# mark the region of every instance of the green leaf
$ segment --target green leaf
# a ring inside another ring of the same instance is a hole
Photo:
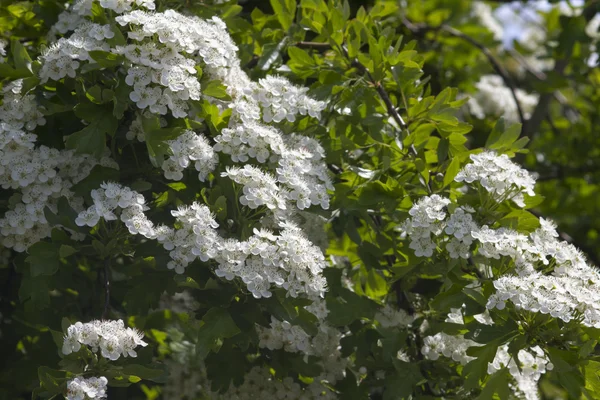
[[[94,51],[89,51],[89,54],[92,59],[103,68],[114,68],[121,65],[125,59],[122,55],[117,54],[109,52],[97,50],[92,50]]]
[[[65,258],[76,253],[77,251],[76,249],[68,245],[61,245],[59,249],[59,254],[60,258]]]
[[[339,288],[337,297],[332,296],[331,294],[326,297],[327,305],[330,312],[327,317],[328,322],[335,326],[343,326],[348,325],[354,321],[364,318],[372,319],[378,307],[376,303],[366,297],[357,294],[345,288]]]
[[[31,76],[33,74],[32,67],[32,61],[23,45],[16,38],[11,40],[11,51],[17,72],[18,71],[21,73],[27,73],[28,71],[28,76]]]
[[[288,30],[293,23],[295,17],[296,9],[296,0],[270,0],[270,3],[273,9],[274,13],[284,30]]]
[[[446,172],[444,176],[443,185],[445,187],[451,184],[454,180],[454,179],[460,170],[460,161],[459,157],[454,157],[450,163],[450,164],[446,170]]]
[[[156,365],[152,368],[143,365],[135,364],[131,364],[123,367],[122,372],[127,375],[135,376],[145,380],[150,380],[156,382],[162,383],[166,381],[168,374],[164,368],[160,368]]]
[[[532,232],[541,226],[538,218],[527,210],[513,210],[499,221],[500,225],[527,232]]]
[[[42,387],[51,394],[58,394],[62,392],[61,386],[67,379],[66,372],[64,371],[54,370],[48,367],[42,366],[38,368],[38,378]]]
[[[224,100],[231,100],[231,97],[227,93],[226,88],[219,80],[214,80],[207,83],[207,85],[202,87],[202,93],[205,95]]]
[[[59,250],[56,245],[48,242],[39,242],[29,247],[28,251],[29,255],[26,260],[30,265],[31,276],[35,278],[41,275],[53,275],[59,270]]]
[[[386,281],[376,269],[370,269],[368,273],[367,280],[367,284],[365,290],[366,294],[370,297],[375,298],[379,298],[385,296],[387,293],[387,286]]]
[[[199,329],[196,349],[196,353],[200,359],[204,359],[214,347],[218,340],[231,337],[240,332],[240,331],[229,313],[226,309],[218,307],[213,307],[205,314],[202,320],[204,324]]]
[[[89,175],[71,188],[74,193],[79,196],[89,197],[92,190],[99,188],[102,183],[109,182],[118,182],[120,174],[117,169],[97,165],[92,168]]]
[[[505,399],[509,399],[511,391],[509,385],[509,374],[506,368],[493,374],[484,387],[481,393],[477,398],[477,400],[484,400]],[[493,396],[497,394],[497,397]]]
[[[76,225],[74,221],[77,217],[78,213],[70,206],[67,199],[64,196],[58,199],[58,213],[54,214],[47,206],[44,211],[45,216],[50,226],[62,226],[68,228],[77,232],[85,232],[85,229]],[[89,191],[87,194],[89,197]],[[73,187],[70,189],[73,190]]]
[[[466,378],[464,387],[468,390],[476,388],[480,386],[480,382],[487,374],[487,365],[493,361],[497,352],[498,344],[497,342],[492,342],[482,347],[470,347],[467,351],[468,356],[476,357],[476,359],[469,362],[464,368],[462,374]]]
[[[600,398],[600,362],[596,361],[588,361],[584,368],[585,372],[585,389],[592,398]]]
[[[18,70],[11,67],[7,64],[4,64],[0,63],[0,77],[10,78],[11,79],[15,79],[26,78],[31,76],[31,73],[26,70]]]
[[[97,159],[101,157],[106,146],[106,135],[114,136],[118,125],[118,120],[112,115],[112,108],[97,106],[93,108],[88,105],[80,104],[75,109],[76,115],[82,115],[91,123],[80,131],[74,133],[67,137],[66,144],[67,148],[75,149],[79,153],[93,154]]]
[[[146,139],[146,144],[151,162],[157,168],[161,166],[166,156],[170,154],[170,146],[164,141],[175,139],[183,133],[185,129],[181,127],[161,128],[159,120],[156,115],[144,115],[142,118],[142,127],[144,131]]]
[[[314,65],[314,61],[312,57],[304,50],[298,47],[294,46],[290,46],[288,49],[288,54],[291,60],[297,64],[306,65]]]
[[[503,116],[496,123],[491,133],[486,142],[485,147],[502,152],[509,150],[519,137],[522,125],[518,123],[516,123],[507,126]]]

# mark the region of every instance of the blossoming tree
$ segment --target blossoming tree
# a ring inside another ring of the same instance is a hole
[[[586,171],[579,166],[558,166],[548,134],[572,124],[591,147],[597,84],[598,5],[547,7],[521,42],[502,46],[503,30],[486,2],[434,0],[409,4],[381,0],[367,6],[341,1],[200,2],[160,0],[77,0],[63,5],[42,0],[0,4],[1,61],[0,150],[0,398],[226,399],[599,398],[600,272],[550,217],[569,228],[588,211],[561,213],[553,200],[576,184],[557,172],[558,187],[543,182],[537,195],[538,164]],[[589,233],[581,243],[592,260]]]

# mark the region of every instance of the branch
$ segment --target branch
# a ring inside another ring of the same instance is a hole
[[[358,59],[351,60],[351,65],[359,70],[362,74],[366,76],[369,81],[375,88],[378,94],[385,104],[387,109],[388,113],[401,128],[405,131],[407,136],[410,135],[409,128],[394,106],[387,92],[381,83],[375,80],[370,72]],[[410,151],[416,156],[418,153],[413,145],[410,145]],[[342,49],[349,60],[349,56],[345,48]],[[399,140],[399,144],[403,143]]]
[[[328,43],[312,42],[305,41],[295,42],[294,46],[299,48],[306,49],[312,49],[322,51],[330,50],[332,46]]]
[[[104,278],[105,296],[104,309],[103,307],[102,319],[107,319],[110,308],[110,259],[108,256],[104,261]]]
[[[543,93],[540,97],[538,103],[529,120],[527,126],[523,126],[523,136],[527,137],[531,139],[540,126],[545,117],[547,116],[548,108],[551,99],[554,95],[554,91],[550,93]],[[563,59],[557,60],[554,68],[554,72],[561,74],[569,62],[567,58]]]
[[[516,94],[516,88],[508,72],[500,62],[495,57],[487,47],[480,42],[468,35],[448,25],[444,24],[435,27],[420,23],[418,24],[412,22],[403,16],[402,19],[403,24],[415,35],[422,35],[426,32],[431,31],[441,31],[465,41],[477,48],[484,54],[498,75],[502,78],[505,85],[509,88],[516,106],[521,124],[525,127],[526,122],[522,108]]]

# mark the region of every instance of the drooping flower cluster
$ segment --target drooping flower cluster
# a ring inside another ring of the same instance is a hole
[[[509,159],[507,155],[499,155],[490,151],[485,151],[478,154],[472,154],[470,157],[473,162],[466,165],[455,177],[455,181],[469,183],[477,182],[488,191],[497,202],[501,202],[508,199],[512,200],[519,206],[524,207],[524,194],[534,196],[534,189],[535,181],[528,171],[520,167]]]
[[[259,347],[272,350],[281,349],[290,352],[321,357],[319,363],[324,371],[315,379],[315,383],[325,381],[332,385],[345,376],[345,369],[350,365],[350,361],[342,356],[340,349],[340,340],[344,337],[341,332],[327,323],[325,319],[329,313],[324,300],[318,299],[305,309],[317,316],[317,333],[313,336],[306,333],[302,327],[292,324],[288,321],[281,321],[272,316],[270,328],[257,327],[259,342]]]
[[[64,339],[62,350],[63,354],[67,355],[79,351],[82,345],[89,346],[93,352],[100,352],[103,357],[114,361],[123,356],[137,357],[135,349],[138,345],[144,347],[148,344],[142,340],[143,333],[135,329],[125,327],[122,320],[113,320],[105,321],[95,320],[87,323],[78,322],[70,326]]]
[[[214,149],[204,137],[188,130],[174,139],[167,141],[171,154],[161,165],[166,179],[181,180],[184,170],[193,162],[202,182],[218,167],[216,151],[229,156],[235,164],[254,160],[265,165],[266,172],[249,164],[229,168],[221,174],[242,186],[241,204],[253,209],[264,207],[272,210],[276,219],[263,219],[280,235],[258,234],[242,242],[232,239],[224,240],[215,232],[218,226],[211,216],[209,222],[199,217],[184,223],[186,210],[173,214],[185,228],[155,227],[145,216],[143,203],[138,203],[125,188],[117,195],[107,186],[93,192],[94,205],[80,214],[76,221],[79,226],[94,226],[100,218],[117,219],[116,209],[131,232],[161,242],[170,253],[172,260],[168,266],[181,274],[188,264],[198,258],[202,261],[213,259],[218,262],[217,274],[228,279],[240,277],[256,297],[270,296],[269,286],[274,285],[285,288],[294,296],[300,293],[322,294],[325,286],[320,272],[325,265],[323,254],[303,236],[295,222],[296,212],[314,206],[329,208],[328,190],[334,190],[324,162],[324,150],[315,140],[296,134],[284,135],[277,127],[266,126],[263,122],[294,121],[297,114],[318,118],[325,104],[307,96],[307,89],[293,85],[283,77],[267,77],[253,83],[241,69],[236,47],[220,19],[203,20],[182,15],[172,10],[161,13],[149,13],[139,8],[154,9],[152,1],[118,2],[103,0],[99,5],[121,14],[115,18],[119,27],[86,23],[76,28],[70,36],[60,39],[42,58],[40,76],[43,82],[71,76],[85,63],[95,63],[89,51],[111,52],[125,67],[117,71],[131,90],[129,97],[145,113],[163,115],[170,113],[174,118],[192,117],[190,104],[203,98],[197,71],[202,68],[202,74],[222,83],[231,99],[222,100],[209,96],[203,96],[222,111],[231,108],[230,124],[217,135]],[[147,135],[138,112],[127,134],[128,138],[144,141]],[[68,11],[86,18],[90,16],[92,1],[84,0]],[[115,29],[126,30],[127,44],[113,46]],[[63,33],[75,24],[62,21],[58,32]],[[190,208],[199,211],[203,206],[195,205]]]
[[[514,380],[515,390],[527,400],[535,400],[539,398],[537,383],[542,375],[554,367],[538,345],[527,350],[523,349],[518,351],[518,361],[508,353],[508,344],[498,347],[493,362],[488,363],[487,373],[491,375],[507,367],[510,374]],[[432,336],[425,337],[421,352],[427,359],[436,360],[442,355],[464,365],[475,359],[467,354],[467,350],[471,347],[483,345],[472,340],[467,339],[462,335],[451,335],[440,332]],[[464,320],[461,308],[452,308],[445,321],[455,324],[464,325]],[[476,321],[484,325],[491,325],[495,324],[487,312],[473,316]]]
[[[523,349],[518,351],[517,360],[508,353],[508,346],[505,345],[498,348],[497,352],[493,361],[489,363],[487,370],[490,375],[495,373],[506,367],[516,383],[517,392],[526,400],[536,400],[540,398],[537,383],[543,374],[553,369],[553,365],[546,356],[541,348],[537,346],[530,348],[529,351]]]
[[[436,360],[442,355],[464,365],[476,358],[466,354],[467,349],[474,346],[481,346],[480,344],[466,338],[462,335],[450,335],[443,332],[439,332],[434,335],[425,337],[423,346],[420,351],[427,359]],[[450,323],[464,325],[464,320],[461,308],[453,308],[444,321]],[[492,325],[493,322],[486,313],[473,316],[477,321],[486,325]]]
[[[477,91],[471,95],[468,103],[471,113],[481,120],[487,116],[504,117],[507,121],[516,122],[520,121],[517,107],[511,91],[504,83],[503,79],[498,75],[486,75],[481,77],[480,81],[475,84]],[[538,102],[538,96],[535,94],[529,94],[522,90],[517,88],[515,91],[517,99],[526,119],[530,118],[531,114]]]
[[[108,381],[106,377],[103,376],[99,377],[89,377],[91,378],[76,377],[67,383],[67,391],[66,396],[67,400],[101,399],[103,398],[107,398],[106,390]]]
[[[204,261],[214,259],[218,264],[215,274],[229,280],[239,276],[256,298],[271,296],[270,287],[274,285],[285,288],[292,297],[302,293],[312,296],[322,296],[325,289],[325,278],[320,274],[326,265],[324,257],[320,249],[307,240],[298,227],[290,223],[283,224],[280,235],[275,235],[268,231],[255,229],[254,235],[245,241],[222,238],[217,232],[218,225],[208,207],[195,203],[190,207],[181,207],[172,213],[181,226],[178,230],[164,226],[156,226],[143,214],[146,209],[143,196],[132,190],[114,183],[105,183],[98,189],[92,191],[93,205],[79,214],[76,223],[80,226],[94,226],[100,218],[115,220],[120,210],[119,218],[126,224],[131,234],[140,234],[149,239],[154,239],[161,243],[170,253],[171,258],[168,267],[179,273],[183,273],[187,265],[197,259]]]

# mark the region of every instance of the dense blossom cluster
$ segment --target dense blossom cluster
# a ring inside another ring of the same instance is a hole
[[[254,235],[244,241],[222,238],[216,230],[219,226],[207,206],[196,203],[189,207],[181,207],[172,213],[180,225],[177,230],[166,226],[156,226],[143,214],[146,209],[143,196],[132,190],[114,183],[105,183],[98,189],[92,191],[93,205],[79,214],[76,223],[81,226],[94,226],[100,218],[111,220],[117,219],[117,213],[132,234],[139,234],[149,239],[154,239],[161,243],[170,253],[171,258],[168,267],[179,273],[183,273],[187,265],[197,259],[204,261],[213,259],[218,263],[216,274],[229,280],[239,276],[256,298],[271,296],[270,288],[272,284],[286,289],[290,295],[295,296],[302,293],[317,297],[324,294],[326,281],[321,273],[326,264],[325,259],[320,249],[311,243],[297,226],[289,222],[281,225],[281,231],[278,236],[266,230],[254,229]]]
[[[503,309],[509,300],[515,307],[534,312],[548,314],[567,322],[578,318],[585,326],[600,327],[599,285],[600,274],[596,269],[589,266],[580,251],[570,244],[558,240],[558,234],[552,222],[540,218],[540,227],[528,235],[508,228],[479,225],[465,207],[456,207],[451,214],[448,209],[451,201],[436,194],[419,200],[410,210],[410,217],[403,226],[411,240],[410,248],[414,249],[416,255],[431,257],[437,248],[445,246],[448,255],[452,258],[462,257],[466,259],[475,254],[491,260],[507,258],[512,261],[513,268],[508,270],[509,274],[495,277],[494,286],[497,292],[489,297],[487,305],[489,309]],[[528,173],[510,161],[505,155],[499,156],[489,152],[470,156],[474,162],[465,166],[456,177],[456,181],[472,184],[476,181],[489,192],[493,200],[501,202],[509,199],[523,207],[522,194],[533,195],[534,180]],[[554,266],[551,274],[540,272],[550,265]]]
[[[67,383],[67,387],[66,400],[74,400],[97,399],[107,398],[106,390],[108,381],[106,377],[103,376],[99,377],[92,377],[88,378],[76,377]]]
[[[204,136],[187,129],[166,144],[171,152],[161,164],[165,178],[173,180],[183,180],[183,170],[193,163],[200,181],[206,181],[211,173],[218,169],[218,151],[229,156],[232,162],[246,164],[218,172],[241,185],[240,203],[252,209],[264,208],[273,210],[273,218],[264,218],[264,224],[279,234],[259,229],[248,240],[224,239],[217,231],[218,225],[206,207],[196,204],[173,212],[178,229],[155,225],[143,214],[147,209],[141,196],[130,190],[108,182],[92,192],[93,205],[82,212],[81,201],[73,206],[79,213],[76,225],[94,227],[100,219],[123,221],[131,233],[158,240],[170,253],[171,259],[167,266],[180,274],[194,260],[217,261],[216,274],[227,279],[241,278],[255,297],[269,297],[271,285],[285,288],[292,297],[302,293],[320,297],[325,289],[325,280],[321,274],[325,261],[322,252],[307,239],[299,227],[299,212],[312,206],[329,207],[328,190],[334,190],[324,160],[324,150],[315,140],[298,134],[284,134],[276,127],[263,123],[295,121],[297,115],[318,118],[326,103],[309,98],[306,88],[293,86],[286,78],[268,76],[254,83],[241,68],[236,48],[223,21],[215,17],[209,20],[186,16],[171,10],[159,13],[151,12],[155,7],[151,0],[101,0],[99,5],[116,13],[117,25],[89,23],[94,5],[92,0],[81,0],[62,13],[52,34],[64,34],[40,56],[41,65],[39,75],[42,82],[55,81],[75,76],[85,64],[95,68],[96,57],[108,54],[123,65],[117,71],[130,90],[129,98],[139,108],[127,133],[127,139],[147,140],[142,119],[150,115],[198,118],[192,113],[192,102],[205,100],[217,105],[220,111],[231,109],[229,125],[216,136],[214,148]],[[224,100],[202,95],[199,70],[203,75],[225,86],[229,98]],[[2,226],[4,236],[19,234],[32,223],[11,220]],[[29,115],[39,109],[31,97],[32,106],[22,112],[28,124],[43,123],[43,118]],[[253,160],[264,165],[263,170],[246,163]],[[76,181],[90,169],[79,167]],[[124,32],[127,43],[112,40]],[[18,139],[26,144],[33,140],[22,134]],[[33,243],[40,238],[30,234],[28,241]],[[160,117],[161,127],[166,129],[167,121]],[[4,245],[12,247],[14,241],[9,238]],[[44,206],[36,210],[38,218]],[[29,243],[16,248],[25,249]],[[73,196],[61,193],[70,200]],[[110,164],[103,159],[101,165]]]
[[[86,323],[77,322],[69,327],[64,339],[62,350],[63,354],[67,355],[79,351],[82,345],[89,346],[93,352],[99,352],[103,357],[114,361],[120,358],[120,356],[127,357],[127,356],[136,357],[137,355],[135,349],[138,345],[144,347],[148,344],[142,340],[143,333],[135,329],[125,327],[122,320],[110,321],[105,321],[96,320]]]
[[[509,199],[513,201],[519,206],[524,207],[524,195],[534,196],[535,179],[527,171],[511,161],[507,155],[499,155],[490,151],[485,151],[479,154],[473,154],[470,157],[473,162],[466,165],[464,169],[459,172],[454,181],[469,183],[477,182],[491,194],[495,201],[499,203]]]
[[[498,226],[469,207],[456,205],[450,200],[435,194],[418,200],[411,209],[403,228],[410,240],[410,246],[417,256],[433,257],[434,253],[480,261],[484,270],[492,271],[487,264],[501,259],[503,267],[493,273],[495,292],[486,300],[489,311],[506,308],[509,301],[515,308],[537,313],[548,314],[567,323],[574,320],[591,327],[600,328],[600,285],[600,272],[588,265],[581,252],[571,245],[558,239],[555,225],[550,221],[540,218],[538,228],[529,234]],[[454,180],[471,185],[477,184],[484,188],[492,202],[483,199],[482,207],[496,208],[496,203],[511,200],[519,206],[524,206],[523,194],[533,196],[534,180],[528,173],[510,161],[507,156],[485,152],[471,156],[472,161],[459,172]],[[489,364],[488,373],[493,374],[506,366],[514,380],[516,392],[526,399],[539,399],[537,381],[552,365],[539,347],[519,350],[517,359],[509,355],[507,345],[499,348],[493,362]],[[465,365],[474,358],[467,355],[468,348],[479,344],[462,336],[441,332],[425,337],[421,353],[429,359],[436,360],[442,355]],[[445,322],[464,324],[461,313],[454,309]],[[494,324],[488,316],[479,323]]]
[[[210,172],[214,170],[218,162],[218,158],[208,141],[204,136],[195,134],[192,130],[187,130],[176,139],[167,142],[173,154],[162,164],[165,178],[180,181],[183,177],[183,170],[193,163],[195,168],[198,173],[198,179],[203,182],[206,180]]]
[[[488,363],[487,373],[491,375],[503,369],[507,368],[514,381],[515,391],[520,397],[529,400],[539,400],[539,394],[537,383],[542,375],[553,368],[552,364],[538,345],[527,350],[523,349],[518,350],[517,360],[509,354],[508,345],[499,346],[492,362]],[[421,352],[427,359],[436,360],[442,355],[464,365],[476,358],[467,355],[467,350],[471,347],[483,345],[465,338],[461,335],[451,335],[440,332],[432,336],[425,337]],[[455,324],[464,325],[464,321],[461,309],[452,309],[445,321]],[[473,316],[480,323],[486,325],[493,325],[493,321],[487,313]]]
[[[58,198],[63,197],[68,199],[72,207],[78,210],[82,209],[83,199],[77,196],[70,190],[72,186],[88,176],[93,167],[98,164],[108,167],[117,168],[117,164],[109,157],[106,149],[103,158],[97,160],[90,156],[77,154],[72,150],[59,150],[43,146],[36,147],[37,135],[31,132],[38,126],[46,123],[33,94],[22,93],[23,80],[16,80],[3,87],[3,103],[0,108],[0,184],[3,189],[12,189],[16,191],[11,200],[11,208],[0,220],[0,241],[4,246],[20,252],[25,251],[28,247],[42,239],[50,236],[51,228],[46,219],[45,212],[46,207],[56,214]],[[71,232],[75,240],[81,238],[79,234]]]
[[[497,117],[504,116],[505,119],[512,122],[519,122],[519,116],[517,106],[511,91],[504,83],[503,79],[498,75],[486,75],[481,77],[480,81],[475,85],[477,90],[470,98],[468,103],[471,113],[479,119],[483,119],[487,116],[493,116]],[[529,94],[521,89],[516,89],[515,93],[524,115],[525,119],[529,119],[538,102],[538,96],[535,94]]]

